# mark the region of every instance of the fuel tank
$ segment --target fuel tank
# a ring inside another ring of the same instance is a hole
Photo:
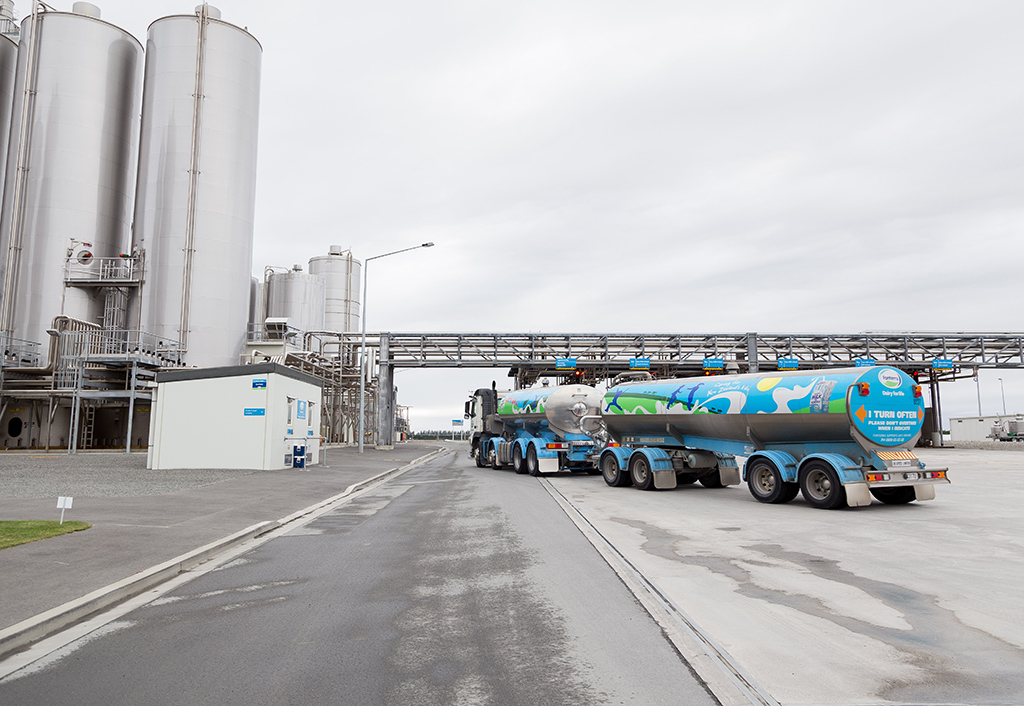
[[[920,435],[924,417],[924,407],[920,389],[908,375],[895,368],[882,366],[814,371],[797,371],[630,382],[613,387],[604,395],[602,418],[610,433],[627,444],[681,444],[680,437],[697,437],[745,442],[754,445],[851,441],[851,426],[855,431],[853,438],[864,448],[911,447]]]
[[[498,404],[497,416],[506,421],[547,421],[552,430],[561,435],[583,433],[580,427],[580,420],[587,415],[596,415],[600,413],[602,396],[595,388],[584,385],[573,384],[546,388],[530,388],[507,393]]]

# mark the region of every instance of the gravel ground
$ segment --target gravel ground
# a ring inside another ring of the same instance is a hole
[[[214,484],[228,479],[263,472],[258,470],[232,470],[198,469],[153,471],[146,469],[146,453],[80,453],[73,455],[65,453],[9,453],[0,453],[0,498],[32,498],[66,496],[97,497],[134,497],[176,492]]]

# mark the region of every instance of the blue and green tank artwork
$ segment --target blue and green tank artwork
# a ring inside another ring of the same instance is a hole
[[[509,416],[536,414],[542,414],[546,412],[545,403],[554,388],[537,388],[517,391],[509,394],[502,398],[498,405],[498,414]]]
[[[703,414],[846,413],[846,390],[864,373],[851,371],[779,376],[767,375],[750,375],[695,378],[625,384],[612,388],[605,395],[604,413],[626,415],[649,414]]]

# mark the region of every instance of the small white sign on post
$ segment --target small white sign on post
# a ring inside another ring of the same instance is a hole
[[[60,524],[63,524],[65,509],[72,509],[73,500],[73,496],[58,496],[57,508],[61,510]]]

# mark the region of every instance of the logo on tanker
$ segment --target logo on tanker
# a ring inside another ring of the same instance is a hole
[[[900,388],[902,380],[898,372],[890,369],[880,371],[878,375],[879,380],[883,386],[892,389]]]

